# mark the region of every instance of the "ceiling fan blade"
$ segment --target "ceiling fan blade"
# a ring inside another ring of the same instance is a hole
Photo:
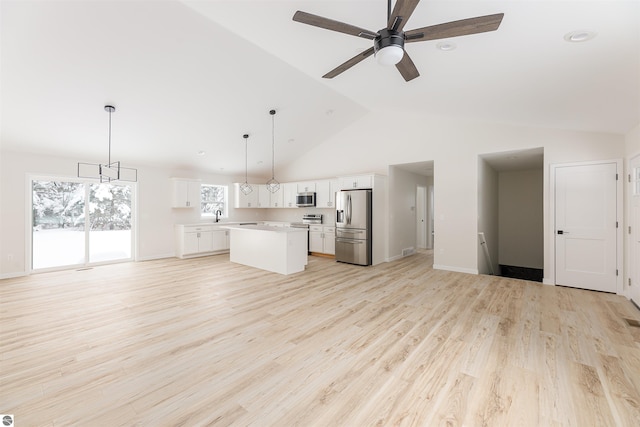
[[[400,62],[396,65],[396,67],[403,77],[407,82],[419,76],[420,75],[415,65],[405,50],[403,57]]]
[[[425,27],[408,31],[405,32],[405,42],[413,42],[433,40],[487,32],[497,30],[500,25],[504,15],[503,13],[471,18]]]
[[[293,17],[294,21],[314,26],[321,28],[343,33],[372,40],[377,36],[377,32],[371,31],[348,24],[326,18],[301,11],[296,11]]]
[[[411,16],[420,0],[397,0],[388,21],[387,28],[396,31],[401,31],[404,26]]]
[[[321,77],[329,79],[335,77],[345,71],[372,55],[373,55],[374,51],[373,47],[368,49],[350,59],[329,72]]]

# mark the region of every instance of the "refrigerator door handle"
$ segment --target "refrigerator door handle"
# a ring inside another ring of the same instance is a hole
[[[347,207],[347,224],[351,224],[352,214],[352,203],[351,196],[352,195],[348,194]]]
[[[336,242],[351,244],[362,244],[365,242],[361,240],[356,240],[346,239],[336,238]]]

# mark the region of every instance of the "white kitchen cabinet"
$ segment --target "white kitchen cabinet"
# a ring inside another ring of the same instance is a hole
[[[322,226],[310,226],[309,233],[309,252],[323,253],[324,248],[322,232]]]
[[[347,176],[339,178],[339,190],[360,189],[373,189],[373,175],[356,175],[354,176]]]
[[[201,192],[200,181],[175,178],[172,178],[172,208],[187,208],[200,207]]]
[[[264,208],[266,208],[270,206],[270,196],[271,194],[267,188],[266,184],[255,185],[258,195],[258,203],[257,207]]]
[[[323,226],[324,248],[324,253],[328,254],[335,255],[335,227]]]
[[[178,225],[175,227],[176,241],[176,255],[181,258],[209,253],[213,251],[213,226],[206,225],[198,226],[192,226]]]
[[[316,190],[316,182],[314,181],[308,181],[306,182],[300,182],[296,183],[297,185],[297,191],[298,193],[309,192],[315,192]]]
[[[309,229],[309,251],[316,253],[335,255],[335,227],[331,226],[311,225]]]
[[[335,207],[335,194],[337,190],[338,184],[337,180],[322,180],[316,182],[316,208],[331,208]]]
[[[281,185],[281,191],[283,191],[283,207],[288,208],[296,208],[297,184],[295,183],[285,183]]]
[[[240,183],[234,183],[235,200],[234,207],[237,208],[258,208],[258,184],[252,184],[253,191],[246,195],[240,190]]]
[[[229,243],[229,230],[225,229],[221,229],[217,227],[215,227],[212,232],[212,249],[214,252],[221,251],[228,251],[230,246]]]
[[[268,206],[272,208],[282,208],[284,204],[284,184],[281,184],[279,189],[277,192],[269,194],[269,204]]]

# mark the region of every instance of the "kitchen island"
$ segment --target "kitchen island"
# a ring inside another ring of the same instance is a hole
[[[249,266],[285,275],[304,271],[307,262],[308,250],[308,230],[299,228],[277,227],[262,225],[225,225],[221,227],[230,230],[230,261]]]

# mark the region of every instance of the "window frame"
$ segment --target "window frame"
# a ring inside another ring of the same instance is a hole
[[[200,212],[201,218],[207,218],[207,219],[215,217],[215,213],[209,213],[203,211],[203,204],[208,202],[208,200],[205,200],[204,195],[203,189],[206,187],[218,187],[223,189],[223,202],[222,200],[223,208],[219,210],[222,210],[222,215],[218,218],[228,218],[229,204],[229,190],[228,185],[220,184],[206,183],[202,183],[200,187]]]

